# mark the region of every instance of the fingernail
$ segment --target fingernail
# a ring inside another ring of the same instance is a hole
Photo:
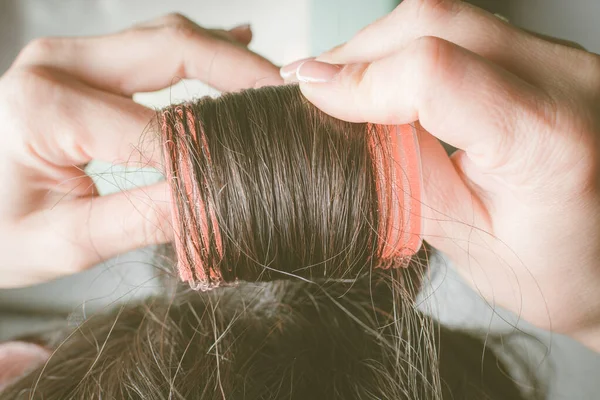
[[[318,61],[308,61],[301,64],[296,71],[296,76],[299,82],[308,83],[326,83],[333,80],[341,70],[341,66],[333,64],[330,64]]]
[[[297,70],[300,65],[307,61],[315,60],[314,59],[314,57],[309,57],[311,58],[306,58],[298,60],[282,67],[281,69],[280,67],[280,76],[285,80],[291,79],[295,79],[296,73]]]
[[[243,24],[236,26],[230,30],[249,30],[251,29],[251,25],[248,23],[244,23],[246,24]]]

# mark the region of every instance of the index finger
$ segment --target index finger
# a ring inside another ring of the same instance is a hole
[[[394,11],[360,31],[346,43],[320,55],[317,59],[329,63],[343,64],[373,61],[393,54],[420,37],[438,37],[462,47],[487,59],[528,82],[541,87],[546,87],[561,82],[572,85],[574,71],[572,58],[566,56],[577,50],[561,47],[556,44],[577,48],[573,43],[525,31],[480,8],[459,0],[404,0]]]
[[[528,150],[523,143],[523,133],[534,124],[543,123],[543,118],[553,114],[549,110],[551,102],[542,91],[476,54],[439,38],[420,38],[394,55],[366,64],[351,64],[342,68],[314,61],[307,61],[299,67],[296,73],[301,82],[301,88],[305,96],[319,108],[335,117],[352,122],[369,122],[387,124],[405,124],[419,120],[424,128],[446,143],[467,151],[469,155],[491,167],[505,161],[509,155],[514,156]]]
[[[198,79],[221,91],[233,91],[253,86],[259,79],[279,77],[278,68],[261,56],[250,51],[241,43],[225,39],[222,34],[201,28],[183,16],[173,14],[171,23],[159,26],[133,29],[105,36],[82,38],[50,38],[38,39],[27,46],[16,63],[41,65],[59,69],[96,88],[128,96],[138,92],[147,92],[162,89],[184,78]]]

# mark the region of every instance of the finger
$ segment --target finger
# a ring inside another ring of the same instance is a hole
[[[203,29],[183,15],[178,13],[172,13],[170,14],[164,15],[149,21],[145,21],[134,25],[128,30],[139,29],[162,28],[169,26],[178,26],[184,23],[200,30],[204,30]],[[205,32],[218,36],[226,40],[233,40],[246,46],[249,44],[252,38],[252,32],[249,24],[241,24],[229,30],[215,29],[205,30]]]
[[[67,38],[39,39],[28,45],[19,58],[17,63],[43,65],[62,70],[97,88],[128,96],[136,92],[146,92],[162,89],[184,78],[198,79],[221,91],[233,91],[253,86],[257,80],[269,77],[278,77],[278,69],[266,59],[231,41],[209,32],[181,16],[175,16],[177,23],[152,28],[127,30],[113,35],[87,38]],[[238,31],[232,34],[236,37],[244,36]]]
[[[441,38],[454,43],[484,57],[525,80],[539,86],[545,86],[565,76],[573,76],[573,66],[570,60],[560,56],[561,50],[556,48],[556,43],[551,43],[517,28],[488,12],[462,1],[452,0],[405,0],[390,14],[362,30],[348,42],[318,57],[322,61],[339,64],[369,62],[390,55],[420,37],[432,36]],[[569,50],[561,46],[564,52]]]
[[[66,168],[62,168],[58,175],[55,177],[50,173],[46,175],[44,179],[48,182],[39,182],[45,187],[47,187],[53,198],[57,198],[61,201],[76,197],[87,197],[97,195],[98,191],[94,182],[91,177],[87,175],[83,169],[76,166]]]
[[[14,201],[5,201],[3,213],[8,219],[17,219],[22,218],[31,213],[41,209],[52,208],[63,201],[78,197],[90,197],[98,194],[94,181],[81,169],[77,167],[58,167],[45,163],[47,166],[42,173],[32,177],[31,170],[13,177],[15,185],[11,185]]]
[[[55,75],[50,76],[44,71],[32,69],[26,72],[24,79],[29,85],[22,90],[34,90],[36,95],[31,97],[37,103],[31,104],[31,108],[36,110],[36,117],[28,121],[27,132],[45,132],[38,137],[25,139],[36,145],[24,147],[25,155],[24,160],[32,160],[32,166],[43,171],[45,176],[50,168],[69,168],[75,165],[82,165],[96,159],[112,163],[124,163],[134,167],[155,167],[160,165],[161,155],[158,139],[153,133],[155,112],[124,97],[94,89],[77,82],[66,81],[57,89]]]
[[[501,40],[497,40],[509,30],[512,32],[513,28],[497,17],[469,4],[455,0],[405,0],[391,13],[361,30],[349,41],[319,56],[319,60],[332,63],[354,63],[375,60],[386,56],[396,51],[419,37],[428,36],[439,37],[452,42],[470,50],[484,57],[490,54],[498,53],[498,47],[504,46]]]
[[[55,264],[65,273],[77,272],[125,252],[150,245],[165,243],[171,240],[172,230],[170,223],[171,202],[167,183],[163,183],[111,195],[86,199],[78,199],[57,205],[54,209],[40,212],[30,226],[33,227],[42,240],[43,245],[54,251],[50,252],[38,251],[39,254],[56,254]],[[42,260],[32,260],[33,264],[48,265]]]
[[[515,146],[521,132],[529,122],[524,116],[537,118],[536,123],[549,115],[545,94],[541,91],[475,54],[442,39],[428,37],[417,40],[396,54],[369,64],[354,64],[340,67],[309,60],[299,67],[297,74],[301,81],[314,83],[301,83],[301,89],[305,96],[319,108],[335,117],[353,122],[370,122],[388,124],[403,124],[419,120],[424,128],[443,141],[467,151],[469,155],[491,166],[514,154],[523,154],[527,146]]]
[[[159,139],[156,133],[157,127],[155,123],[156,112],[125,98],[108,93],[103,96],[87,97],[91,100],[86,108],[82,108],[81,115],[70,123],[79,125],[78,146],[82,149],[82,153],[89,158],[88,162],[95,159],[105,161],[112,164],[124,164],[134,168],[145,168],[149,167],[158,168],[162,165],[162,156]],[[100,123],[102,117],[113,118],[110,122],[106,118],[104,124]]]

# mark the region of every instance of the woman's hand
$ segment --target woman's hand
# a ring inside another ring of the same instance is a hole
[[[494,16],[463,2],[448,0],[405,0],[394,12],[363,30],[347,43],[322,55],[315,61],[300,62],[282,69],[282,76],[297,78],[306,97],[324,111],[344,120],[402,124],[419,120],[425,194],[425,239],[451,257],[465,278],[484,296],[492,302],[506,307],[539,326],[575,336],[588,345],[600,349],[600,57],[560,41],[551,41],[518,29]],[[449,159],[434,136],[460,149]]]
[[[160,163],[160,152],[151,138],[143,136],[156,112],[131,101],[132,93],[152,91],[167,87],[183,77],[199,79],[218,89],[230,91],[252,86],[261,81],[279,79],[277,68],[263,58],[246,49],[252,35],[248,27],[241,27],[228,31],[203,29],[180,15],[170,15],[113,35],[84,38],[47,38],[35,40],[24,49],[8,72],[0,80],[0,185],[3,194],[0,198],[0,287],[7,288],[34,284],[79,271],[120,253],[139,247],[168,241],[170,214],[168,191],[165,183],[106,196],[97,197],[93,181],[83,173],[84,166],[93,159],[146,166]]]

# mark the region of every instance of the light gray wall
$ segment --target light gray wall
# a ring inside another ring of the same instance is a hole
[[[311,55],[317,55],[330,49],[335,46],[348,40],[360,29],[392,11],[401,2],[398,0],[311,0],[309,5],[310,19],[310,31]]]

